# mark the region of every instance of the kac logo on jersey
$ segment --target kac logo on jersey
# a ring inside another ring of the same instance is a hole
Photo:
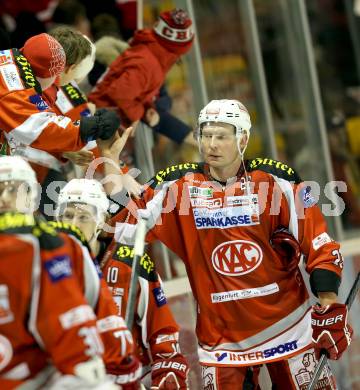
[[[238,276],[246,274],[256,269],[262,261],[263,255],[261,248],[256,244],[252,242],[243,240],[236,240],[223,243],[219,245],[213,250],[212,257],[212,264],[216,271],[224,275],[231,276]]]
[[[166,297],[161,287],[157,287],[152,290],[153,292],[156,303],[157,306],[160,307],[166,304],[167,302]]]
[[[33,104],[35,104],[39,111],[43,111],[49,108],[49,107],[39,94],[37,94],[29,97],[30,102]]]
[[[50,278],[52,282],[57,282],[63,280],[63,279],[71,276],[72,274],[72,270],[71,266],[70,259],[68,256],[64,255],[65,256],[57,256],[55,257],[51,260],[46,261],[44,265]]]

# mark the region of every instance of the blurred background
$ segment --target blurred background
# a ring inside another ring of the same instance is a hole
[[[342,300],[360,268],[360,8],[360,0],[169,0],[102,0],[96,3],[82,0],[39,0],[31,2],[24,0],[0,0],[1,48],[21,47],[27,38],[59,24],[72,25],[95,41],[107,34],[127,41],[137,28],[151,27],[161,11],[179,7],[187,10],[195,24],[196,38],[192,50],[169,72],[166,82],[167,91],[172,100],[171,112],[194,129],[199,110],[211,99],[231,98],[241,100],[250,111],[253,123],[251,139],[246,154],[246,158],[265,157],[279,159],[297,170],[303,180],[319,182],[320,186],[320,204],[329,214],[344,201],[345,211],[340,215],[327,217],[330,232],[333,238],[341,241],[345,260],[344,280],[341,288]],[[196,341],[194,333],[194,304],[181,262],[163,248],[154,248],[155,255],[162,259],[160,268],[176,318],[182,326],[181,341],[184,350],[192,360],[191,384],[194,389],[198,387],[199,373],[196,364]],[[186,143],[179,145],[158,133],[141,140],[152,161],[139,168],[154,170],[183,161],[199,160],[197,149]],[[358,336],[346,356],[334,365],[341,389],[360,389],[360,344]],[[350,313],[356,334],[360,335],[360,306],[357,300]],[[346,183],[347,189],[335,185],[334,180]]]

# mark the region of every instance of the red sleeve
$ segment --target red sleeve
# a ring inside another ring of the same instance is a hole
[[[316,205],[305,210],[305,218],[299,221],[299,238],[302,250],[306,257],[306,268],[307,272],[312,273],[314,269],[325,269],[334,272],[341,278],[342,268],[343,266],[339,243],[331,239],[327,231],[327,225],[319,207]]]
[[[292,185],[284,180],[276,180],[281,187],[282,195],[281,202],[280,225],[289,228],[289,230],[299,242],[305,260],[306,270],[310,275],[310,283],[313,293],[331,291],[337,293],[340,284],[343,265],[343,260],[340,251],[340,245],[329,236],[325,219],[311,191],[311,188],[305,182],[298,185]]]
[[[172,314],[168,303],[163,291],[162,284],[158,275],[158,280],[153,282],[149,281],[149,292],[148,296],[146,321],[147,327],[147,342],[150,347],[151,354],[153,361],[159,358],[171,358],[181,352],[178,341],[179,333],[179,328]]]
[[[146,89],[147,81],[146,75],[147,73],[146,69],[142,69],[139,67],[130,67],[123,72],[118,78],[113,81],[106,92],[120,110],[129,120],[131,122],[141,119],[145,112],[144,104],[141,97]]]
[[[9,93],[0,99],[0,127],[6,134],[10,147],[14,147],[19,143],[50,152],[78,151],[86,144],[81,140],[79,126],[74,125],[69,117],[59,116],[52,112],[40,95],[36,94],[34,89],[25,89]]]
[[[177,207],[181,207],[182,197],[178,195],[182,193],[183,187],[182,180],[165,182],[160,186],[155,187],[148,185],[142,195],[141,199],[133,199],[127,204],[126,208],[113,218],[111,222],[115,227],[115,241],[130,245],[134,245],[137,220],[138,215],[147,217],[147,228],[146,241],[151,242],[158,239],[174,252],[182,259],[186,259],[185,246],[177,238],[183,234],[179,230],[177,235],[177,231],[182,225],[179,221],[182,217],[177,211]]]
[[[96,310],[96,314],[98,319],[97,324],[98,329],[101,335],[105,350],[104,355],[104,360],[107,372],[111,374],[117,374],[117,368],[121,365],[125,358],[134,352],[134,347],[131,334],[127,328],[123,317],[118,315],[118,310],[107,285],[105,281],[101,278],[98,304]]]
[[[332,272],[340,277],[342,269],[342,261],[339,261],[340,255],[339,251],[340,245],[328,235],[326,222],[318,205],[309,185],[304,182],[297,185],[293,185],[289,182],[285,180],[277,178],[274,184],[274,195],[267,201],[277,204],[280,198],[280,216],[272,218],[273,224],[273,228],[277,228],[279,224],[287,228],[299,242],[306,261],[306,271],[311,274],[316,269],[324,269]],[[276,208],[273,208],[273,214],[277,214]]]

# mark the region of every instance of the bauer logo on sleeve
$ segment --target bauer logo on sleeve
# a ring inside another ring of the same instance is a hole
[[[160,307],[166,304],[167,302],[166,297],[162,288],[161,287],[157,287],[152,290],[153,292],[156,303],[157,306]]]
[[[46,261],[44,265],[47,272],[52,282],[57,282],[63,280],[63,279],[71,276],[72,274],[70,259],[69,257],[65,255],[66,256],[57,256],[50,260]]]

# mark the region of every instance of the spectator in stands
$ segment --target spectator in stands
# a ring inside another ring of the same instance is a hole
[[[192,22],[185,11],[178,9],[161,13],[160,18],[152,29],[145,29],[137,31],[130,43],[130,47],[112,63],[108,71],[102,80],[98,82],[95,88],[89,96],[89,100],[94,102],[97,107],[116,107],[126,125],[138,120],[142,120],[155,130],[167,136],[180,144],[184,141],[192,142],[191,128],[181,123],[184,127],[179,125],[179,121],[166,111],[157,110],[155,102],[167,73],[178,60],[191,49],[193,38]],[[171,131],[175,124],[177,131]]]
[[[65,25],[70,26],[87,36],[91,38],[91,33],[90,22],[88,18],[86,8],[82,3],[77,0],[61,0],[55,10],[52,17],[52,22],[56,25]]]

